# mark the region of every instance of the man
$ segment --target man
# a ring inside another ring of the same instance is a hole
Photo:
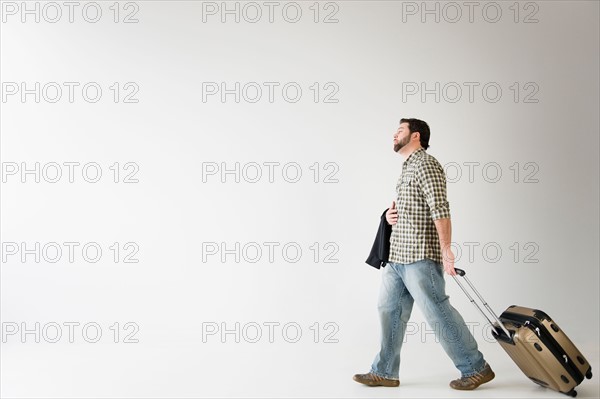
[[[450,275],[455,276],[454,255],[451,249],[451,224],[449,206],[446,196],[446,181],[443,169],[437,160],[425,151],[429,147],[430,129],[426,122],[416,119],[401,119],[399,128],[394,135],[394,150],[405,159],[401,175],[397,184],[397,201],[393,201],[386,214],[386,220],[392,226],[389,261],[383,269],[382,281],[378,304],[381,326],[381,347],[373,362],[369,374],[355,374],[353,380],[366,385],[395,387],[399,385],[400,351],[408,321],[415,301],[423,313],[429,325],[433,328],[445,351],[461,373],[461,378],[449,382],[452,389],[471,390],[495,378],[495,374],[485,360],[462,317],[450,303],[445,291],[444,271]]]

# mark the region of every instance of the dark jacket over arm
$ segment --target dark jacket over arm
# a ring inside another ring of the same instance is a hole
[[[390,239],[392,228],[392,226],[387,223],[386,217],[387,207],[381,216],[378,231],[372,248],[368,258],[367,257],[366,263],[378,269],[383,266],[384,268],[387,263],[389,255],[390,245]]]

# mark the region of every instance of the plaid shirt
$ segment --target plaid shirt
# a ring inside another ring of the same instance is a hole
[[[437,159],[427,153],[423,148],[419,148],[408,157],[403,164],[402,173],[397,184],[397,197],[396,206],[398,210],[398,221],[392,228],[390,240],[390,247],[389,262],[407,264],[427,258],[442,264],[441,248],[434,220],[444,218],[450,218],[449,204],[446,195],[446,178],[442,167]]]

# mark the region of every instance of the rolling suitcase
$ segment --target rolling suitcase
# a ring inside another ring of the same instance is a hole
[[[457,275],[462,276],[496,322],[492,322],[483,310],[474,300],[457,277],[453,277],[468,298],[483,315],[493,328],[492,332],[493,336],[527,377],[535,383],[573,397],[577,395],[575,388],[583,381],[584,377],[590,379],[592,375],[590,364],[558,325],[543,311],[514,305],[510,306],[498,317],[468,279],[464,270],[456,268]]]

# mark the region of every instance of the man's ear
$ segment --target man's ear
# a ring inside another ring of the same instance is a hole
[[[414,137],[417,137],[420,142],[420,132],[416,131],[418,132],[414,132],[412,133],[416,133],[417,136]]]

